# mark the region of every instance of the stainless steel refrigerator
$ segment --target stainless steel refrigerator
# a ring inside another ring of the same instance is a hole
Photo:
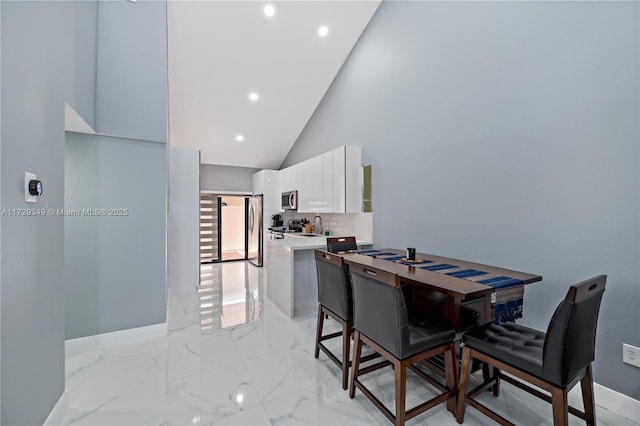
[[[248,239],[247,243],[248,247],[247,259],[255,266],[263,266],[263,255],[262,251],[263,241],[263,195],[255,195],[248,197],[248,219],[247,227]]]

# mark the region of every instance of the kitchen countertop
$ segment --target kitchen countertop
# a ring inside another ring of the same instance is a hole
[[[317,307],[317,281],[314,249],[326,250],[326,242],[327,236],[305,236],[301,233],[285,233],[285,239],[267,240],[267,287],[267,297],[289,317],[294,317],[297,312],[303,311],[310,307]],[[373,241],[357,239],[356,243],[361,248],[373,246]],[[336,237],[339,235],[332,235],[329,237]]]
[[[326,248],[326,240],[327,236],[305,236],[301,233],[285,233],[285,239],[268,240],[268,245],[275,245],[283,247],[287,247],[293,250],[300,250],[313,249]],[[359,246],[364,245],[373,245],[373,241],[367,240],[362,240],[358,239],[355,243]],[[329,237],[336,237],[332,235]]]

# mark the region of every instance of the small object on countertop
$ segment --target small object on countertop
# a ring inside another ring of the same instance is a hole
[[[330,234],[330,231],[327,227],[324,231],[324,235],[327,236],[331,235]]]
[[[410,260],[415,260],[416,258],[416,249],[414,248],[407,248],[407,259]]]
[[[315,215],[312,227],[312,231],[313,233],[323,235],[324,231],[322,223],[322,219],[319,215]]]

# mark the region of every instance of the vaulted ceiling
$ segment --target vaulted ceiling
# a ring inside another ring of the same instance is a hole
[[[285,1],[279,2],[245,1],[168,1],[169,133],[171,145],[199,149],[203,163],[261,168],[278,168],[308,121],[380,3],[376,1]],[[264,8],[269,5],[273,6],[273,16],[267,16]],[[323,25],[329,31],[324,37],[318,33]],[[252,93],[257,94],[257,100],[249,99]]]

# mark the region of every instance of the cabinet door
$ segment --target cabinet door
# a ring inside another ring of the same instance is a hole
[[[329,152],[322,155],[322,203],[318,212],[329,213],[334,211],[333,208],[334,199],[333,194],[333,152]]]
[[[279,172],[274,170],[263,170],[264,173],[262,182],[263,188],[262,194],[264,194],[263,201],[263,214],[265,219],[264,223],[269,226],[271,215],[278,213],[281,209],[281,198],[279,188]]]
[[[358,213],[362,211],[362,187],[363,183],[361,159],[361,147],[345,146],[345,213]]]
[[[300,204],[299,209],[300,212],[311,213],[321,212],[322,201],[322,156],[316,156],[302,163],[302,190],[298,192]]]
[[[333,178],[332,182],[333,204],[332,211],[336,213],[346,213],[345,194],[345,147],[343,146],[332,151],[333,161]]]
[[[264,194],[264,180],[265,172],[266,171],[262,170],[258,172],[253,174],[252,179],[252,190],[253,194]]]
[[[279,171],[279,191],[280,193],[285,192],[288,190],[288,180],[289,172],[290,172],[289,168],[286,168]]]

